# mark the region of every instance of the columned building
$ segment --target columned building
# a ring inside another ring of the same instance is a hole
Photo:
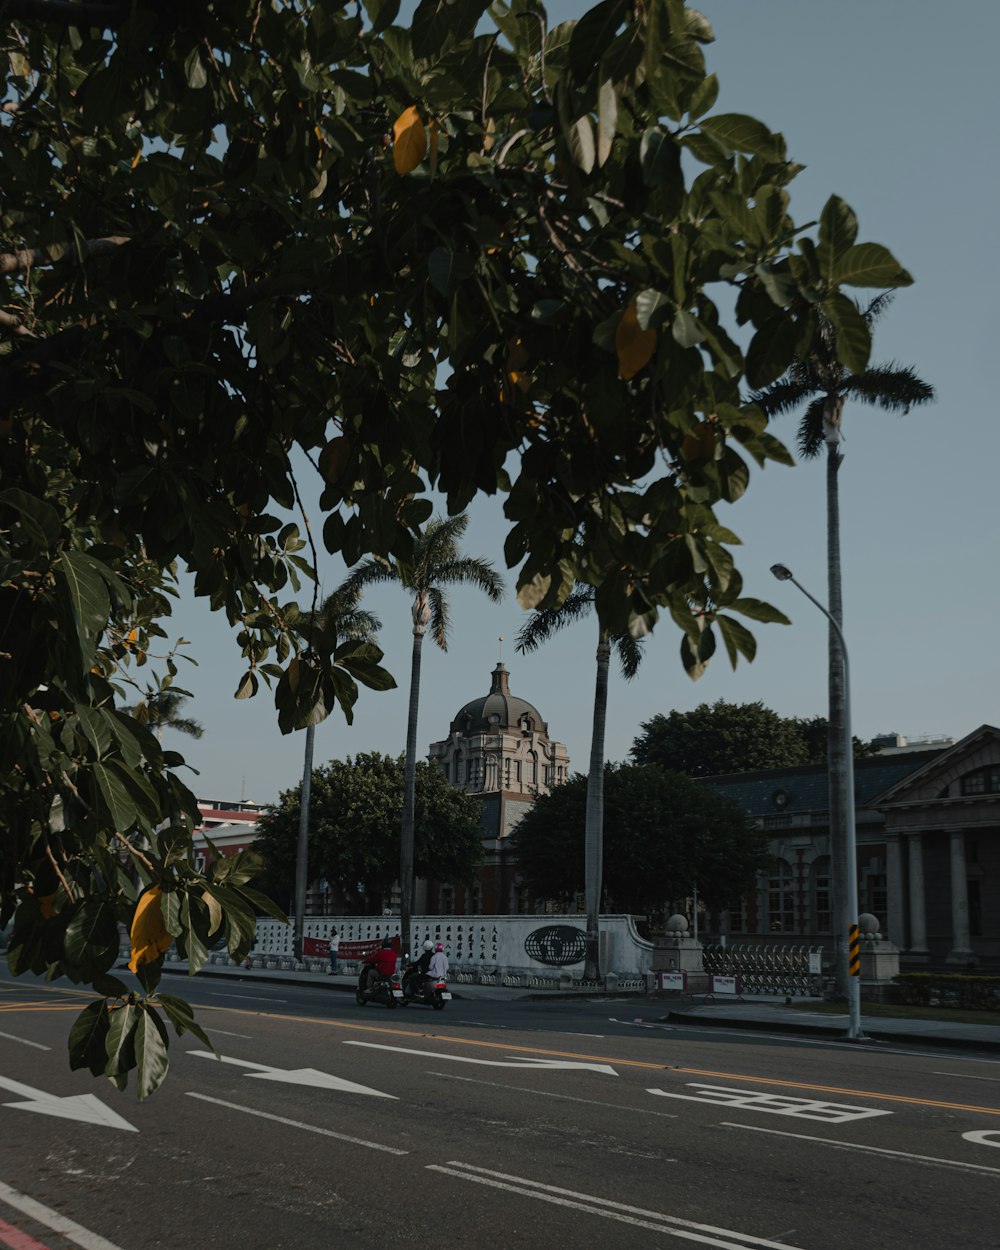
[[[431,744],[427,759],[441,768],[450,784],[476,797],[481,803],[480,828],[486,862],[477,888],[463,892],[428,882],[426,903],[431,911],[465,914],[507,914],[525,909],[516,868],[507,853],[507,839],[537,796],[546,794],[568,778],[570,761],[564,744],[550,738],[547,723],[533,704],[510,693],[509,674],[501,660],[492,671],[490,692],[461,706],[451,723],[447,738]]]
[[[882,934],[900,948],[903,967],[1000,967],[1000,729],[986,724],[956,743],[927,750],[889,751],[854,763],[859,911],[876,915]],[[756,890],[731,909],[708,919],[708,932],[735,941],[803,942],[832,946],[830,843],[827,770],[825,764],[708,778],[705,782],[740,803],[770,835],[771,866],[759,877]]]

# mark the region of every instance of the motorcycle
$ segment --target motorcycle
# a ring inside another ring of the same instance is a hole
[[[393,973],[387,976],[382,976],[373,968],[364,968],[360,974],[356,994],[356,1001],[361,1006],[365,1006],[370,1002],[383,1002],[386,1007],[392,1009],[404,1000],[403,990],[398,973]]]
[[[417,965],[413,964],[405,972],[402,979],[403,1006],[413,1003],[432,1006],[436,1010],[442,1010],[446,1002],[452,1000],[452,994],[447,988],[447,981],[443,978],[429,977],[421,973]]]

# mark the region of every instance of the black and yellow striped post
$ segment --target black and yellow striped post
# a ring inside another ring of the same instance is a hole
[[[851,977],[860,977],[860,947],[859,928],[858,924],[851,924],[849,928],[848,972]]]

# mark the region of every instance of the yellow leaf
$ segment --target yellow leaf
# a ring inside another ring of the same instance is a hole
[[[393,158],[396,171],[401,175],[407,174],[416,168],[422,161],[427,150],[427,136],[416,106],[409,106],[396,120],[393,126]]]
[[[685,436],[681,445],[681,454],[683,459],[690,461],[701,459],[710,460],[715,458],[719,445],[716,437],[715,424],[710,421],[699,422],[694,432]]]
[[[631,379],[647,365],[655,353],[657,337],[656,331],[652,329],[643,330],[639,324],[636,307],[633,302],[625,311],[616,330],[615,343],[619,364],[620,376],[626,380]]]
[[[140,162],[142,158],[142,152],[141,147],[136,153],[131,163],[131,169],[135,169]]]
[[[319,471],[325,482],[332,484],[336,483],[342,475],[350,460],[351,448],[350,442],[346,437],[338,436],[327,443],[320,454],[318,463]]]
[[[208,908],[210,917],[210,922],[209,937],[213,936],[221,928],[223,921],[223,914],[221,906],[218,902],[207,889],[202,895],[202,900]]]
[[[43,918],[51,918],[57,914],[54,904],[55,893],[43,896],[38,898],[39,909]]]
[[[161,886],[155,885],[146,889],[139,898],[133,919],[130,934],[131,957],[128,966],[133,973],[141,966],[154,962],[167,951],[174,941],[173,936],[166,930],[161,907]]]

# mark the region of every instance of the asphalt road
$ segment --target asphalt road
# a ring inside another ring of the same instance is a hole
[[[995,1056],[842,1043],[665,1025],[662,1004],[635,999],[532,1003],[455,1000],[446,1010],[359,1008],[350,995],[294,986],[170,979],[169,990],[192,998],[222,1060],[189,1036],[173,1040],[167,1084],[145,1104],[67,1066],[64,1038],[86,996],[70,988],[15,981],[0,973],[0,1247],[99,1250],[196,1247],[490,1250],[708,1246],[745,1249],[841,1250],[854,1245],[889,1250],[1000,1248],[1000,1061]]]

